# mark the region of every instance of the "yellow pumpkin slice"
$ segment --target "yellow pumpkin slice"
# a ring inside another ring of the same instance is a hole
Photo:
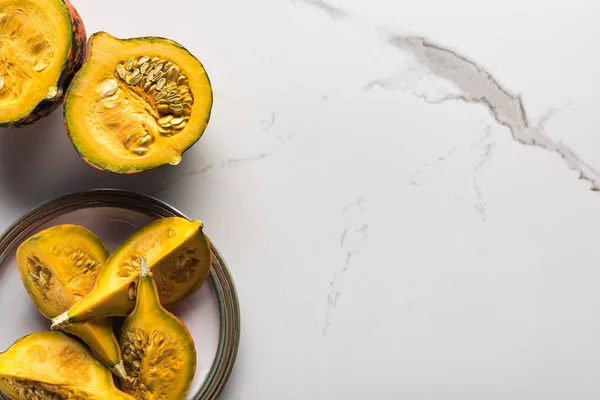
[[[14,400],[39,400],[60,399],[83,400],[133,400],[133,398],[117,389],[109,370],[95,358],[86,346],[61,332],[46,331],[33,333],[21,338],[12,345],[4,353],[0,353],[0,390]]]
[[[179,163],[184,152],[199,140],[206,128],[211,113],[213,97],[211,85],[207,73],[199,60],[180,44],[167,38],[145,37],[118,39],[105,32],[99,32],[92,35],[89,42],[89,57],[70,85],[65,98],[65,124],[67,132],[75,148],[85,161],[96,168],[116,173],[135,173],[167,164],[175,165]]]
[[[134,311],[126,319],[122,327],[119,337],[125,360],[125,368],[130,379],[122,381],[120,388],[138,400],[183,400],[190,389],[196,368],[196,352],[193,339],[187,327],[176,317],[163,308],[159,299],[157,287],[145,259],[142,257],[136,304]]]
[[[192,221],[178,217],[170,217],[157,219],[132,235],[126,240],[111,254],[98,278],[94,289],[86,296],[52,321],[52,329],[57,329],[72,324],[78,324],[109,316],[126,316],[134,309],[136,288],[139,277],[140,265],[139,260],[141,256],[145,256],[156,280],[161,303],[167,305],[173,304],[194,293],[200,288],[209,275],[212,264],[212,255],[208,240],[203,233],[203,224],[199,221]]]
[[[100,273],[109,255],[109,251],[99,238],[86,228],[70,224],[64,224],[49,228],[25,240],[17,249],[17,262],[20,276],[26,290],[37,308],[46,318],[51,319],[64,312],[86,295],[91,292]],[[111,318],[102,318],[83,324],[64,327],[64,331],[79,337],[88,345],[97,357],[118,375],[122,375],[124,371],[118,342],[113,332]]]
[[[27,125],[46,117],[62,103],[64,94],[76,71],[80,69],[86,56],[86,35],[84,25],[79,14],[68,0],[0,0],[0,127],[19,127]]]

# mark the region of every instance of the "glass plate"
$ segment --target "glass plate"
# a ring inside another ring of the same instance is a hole
[[[15,261],[15,251],[22,241],[35,233],[52,226],[65,223],[77,224],[86,227],[100,237],[111,251],[133,232],[157,218],[173,216],[187,217],[172,207],[158,200],[138,194],[119,190],[100,189],[71,194],[45,203],[26,214],[4,232],[0,239],[0,320],[0,351],[4,351],[19,338],[32,332],[48,330],[51,323],[42,316],[34,306],[21,281]],[[228,379],[234,364],[239,343],[240,327],[240,315],[238,299],[234,283],[224,259],[211,241],[213,256],[213,266],[210,277],[199,291],[168,309],[184,322],[192,334],[197,350],[197,370],[192,386],[186,399],[205,400],[218,398]],[[8,398],[0,393],[0,399]]]

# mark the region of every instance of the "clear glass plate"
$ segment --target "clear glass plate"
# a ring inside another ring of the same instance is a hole
[[[157,218],[183,214],[163,202],[138,194],[115,190],[95,190],[72,194],[44,204],[28,213],[8,229],[0,239],[0,321],[4,321],[0,329],[0,352],[5,350],[20,337],[33,332],[48,330],[51,323],[42,316],[33,304],[22,284],[15,260],[15,251],[22,241],[33,234],[49,227],[65,223],[77,224],[86,227],[99,236],[112,251],[132,233]],[[228,269],[221,255],[211,242],[214,257],[211,276],[199,291],[168,309],[184,322],[192,334],[197,350],[197,371],[187,399],[216,399],[226,383],[234,363],[239,342],[239,306],[234,284]]]

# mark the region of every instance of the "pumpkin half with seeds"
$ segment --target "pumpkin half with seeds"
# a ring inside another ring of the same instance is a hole
[[[64,224],[48,228],[30,237],[21,244],[17,250],[17,264],[22,282],[33,303],[45,318],[51,319],[64,312],[75,303],[80,300],[92,290],[109,254],[108,250],[102,241],[88,229],[76,225]],[[125,376],[119,345],[112,329],[112,322],[109,317],[82,324],[65,327],[64,331],[79,337],[89,346],[98,359],[110,368],[119,376]]]
[[[213,100],[211,84],[202,63],[180,44],[170,39],[154,37],[118,39],[105,32],[99,32],[90,37],[88,59],[75,77],[66,95],[64,113],[66,130],[75,148],[85,161],[99,169],[117,173],[136,173],[168,164],[175,165],[181,161],[182,154],[200,139],[209,121]]]
[[[66,0],[0,0],[0,127],[19,127],[30,124],[48,115],[62,103],[65,92],[75,73],[83,64],[86,54],[86,35],[83,23],[75,8]]]
[[[0,391],[14,400],[58,400],[62,399],[81,400],[135,400],[116,388],[110,371],[95,358],[85,346],[75,339],[60,332],[45,331],[32,333],[21,338],[14,343],[4,352],[0,354]]]

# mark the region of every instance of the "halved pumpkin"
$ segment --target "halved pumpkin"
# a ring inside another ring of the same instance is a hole
[[[23,337],[15,342],[4,352],[0,354],[0,390],[14,400],[70,399],[75,400],[134,400],[132,397],[118,390],[115,385],[110,371],[97,360],[82,343],[60,332],[45,331],[33,333]]]
[[[83,23],[78,13],[68,0],[0,0],[0,127],[20,127],[34,122],[48,115],[62,103],[65,92],[75,73],[82,65],[86,55],[86,35]]]
[[[209,121],[213,99],[211,85],[207,74],[201,62],[181,45],[171,39],[152,37],[118,39],[105,32],[92,34],[89,43],[89,57],[74,79],[66,94],[64,117],[67,132],[75,148],[85,161],[96,168],[116,173],[135,173],[167,164],[177,165],[181,160],[182,154],[200,139]]]
[[[99,238],[86,228],[70,224],[63,224],[48,228],[30,237],[21,244],[17,251],[17,263],[21,279],[27,292],[40,313],[50,320],[67,310],[91,291],[109,255],[109,251]],[[64,327],[64,331],[79,337],[87,344],[98,358],[119,376],[125,376],[119,345],[113,332],[111,318],[102,318],[83,324]]]
[[[52,329],[58,329],[73,324],[78,324],[109,316],[126,316],[134,309],[136,292],[140,269],[140,256],[145,257],[152,272],[157,285],[161,303],[165,305],[173,304],[196,292],[209,276],[212,264],[212,255],[208,240],[202,230],[204,225],[199,221],[191,221],[180,217],[159,218],[129,237],[111,254],[98,278],[95,286],[89,294],[73,305],[66,312],[52,319]]]

